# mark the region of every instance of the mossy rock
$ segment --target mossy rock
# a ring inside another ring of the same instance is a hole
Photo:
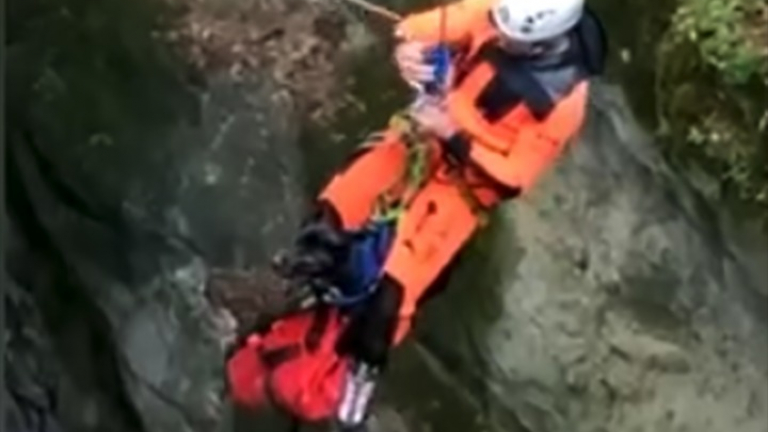
[[[666,144],[665,151],[677,161],[689,165],[697,165],[715,176],[720,181],[721,197],[737,205],[738,212],[748,212],[763,220],[768,228],[768,148],[768,137],[765,129],[760,129],[761,116],[765,113],[766,87],[758,75],[739,86],[723,78],[722,72],[705,61],[697,44],[675,34],[674,29],[670,29],[660,43],[658,51],[656,91],[657,111],[659,118],[659,135]]]

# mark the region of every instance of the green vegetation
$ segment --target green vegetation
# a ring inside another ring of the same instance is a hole
[[[696,163],[719,176],[722,196],[746,205],[742,209],[752,210],[768,225],[768,101],[768,8],[763,0],[681,0],[658,50],[657,102],[662,135],[669,139],[673,155],[684,156],[678,159]]]
[[[672,21],[672,35],[678,42],[686,40],[697,44],[702,59],[708,64],[716,68],[722,76],[724,82],[733,85],[746,84],[753,76],[768,79],[768,50],[766,43],[768,32],[768,6],[761,0],[689,0],[683,2],[674,15]]]

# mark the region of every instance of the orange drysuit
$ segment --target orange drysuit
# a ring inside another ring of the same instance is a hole
[[[491,208],[505,197],[527,191],[554,161],[581,126],[585,115],[588,85],[586,79],[599,71],[602,65],[605,45],[601,28],[595,17],[589,12],[571,32],[571,47],[554,63],[539,65],[511,56],[500,49],[496,41],[497,33],[489,17],[489,8],[494,0],[466,0],[446,7],[445,35],[440,34],[440,9],[409,15],[398,25],[397,33],[406,39],[430,42],[448,42],[454,54],[455,80],[447,94],[448,109],[462,132],[451,140],[467,147],[468,158],[461,168],[466,183],[484,207]],[[478,218],[460,187],[446,174],[447,164],[438,152],[430,163],[432,173],[425,185],[415,196],[399,222],[393,247],[384,267],[385,275],[398,283],[402,290],[397,313],[397,329],[390,343],[398,344],[408,331],[418,301],[478,227]],[[396,130],[389,129],[362,148],[353,160],[333,177],[319,197],[335,209],[345,229],[357,229],[366,223],[379,196],[399,181],[406,158],[406,146]],[[432,145],[441,150],[441,144],[435,139]]]

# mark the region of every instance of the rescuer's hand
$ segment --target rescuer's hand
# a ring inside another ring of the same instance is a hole
[[[425,62],[425,53],[429,47],[423,43],[412,41],[406,41],[398,44],[394,53],[395,62],[402,78],[413,88],[420,89],[423,83],[432,81],[434,78],[435,68]]]
[[[426,97],[422,97],[421,99],[411,107],[410,114],[422,130],[435,136],[442,139],[447,139],[455,135],[460,129],[448,110],[444,99],[440,98]]]

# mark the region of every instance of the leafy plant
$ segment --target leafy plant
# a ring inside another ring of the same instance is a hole
[[[768,75],[768,53],[764,37],[768,37],[768,32],[765,28],[768,24],[768,7],[760,0],[689,0],[682,3],[673,17],[672,23],[673,33],[679,38],[684,38],[698,46],[702,57],[706,62],[720,71],[724,80],[730,84],[743,84],[755,76]]]
[[[660,130],[674,144],[668,149],[682,158],[703,168],[719,180],[721,198],[732,199],[747,205],[737,211],[754,210],[768,231],[768,113],[764,98],[768,95],[768,5],[764,0],[678,0],[678,5],[659,49],[657,92],[659,99],[659,111],[664,128]]]

